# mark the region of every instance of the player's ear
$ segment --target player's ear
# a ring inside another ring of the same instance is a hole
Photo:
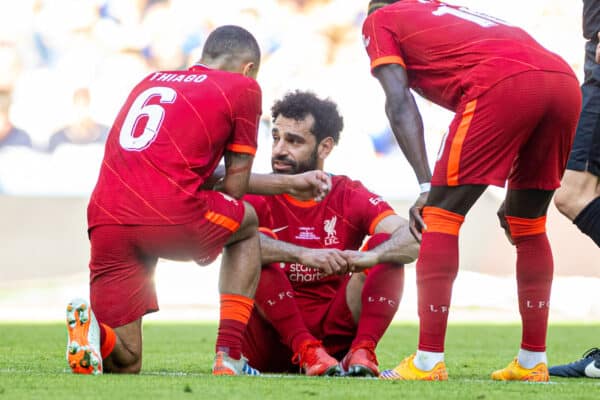
[[[319,159],[323,159],[327,158],[335,145],[335,140],[331,137],[327,137],[323,139],[322,139],[318,146],[317,152]]]
[[[258,71],[258,69],[255,63],[253,62],[248,62],[243,65],[242,70],[242,74],[245,76],[250,77],[254,79],[256,79]]]

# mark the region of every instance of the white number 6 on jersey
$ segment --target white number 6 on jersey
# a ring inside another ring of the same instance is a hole
[[[139,94],[132,104],[123,123],[120,133],[119,142],[124,149],[130,151],[141,151],[147,148],[155,139],[162,124],[165,111],[163,107],[157,104],[147,105],[148,100],[155,96],[160,96],[160,103],[173,103],[177,95],[174,89],[166,87],[152,87]],[[147,118],[143,132],[140,136],[134,137],[134,133],[138,122],[143,116],[147,116]]]

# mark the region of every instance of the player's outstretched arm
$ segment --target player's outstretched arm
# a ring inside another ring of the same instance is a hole
[[[271,195],[287,193],[302,200],[308,200],[313,199],[318,201],[322,200],[331,188],[331,177],[326,173],[320,170],[315,170],[295,175],[279,174],[252,174],[250,178],[249,187],[249,192],[254,194],[265,195]]]
[[[305,266],[315,268],[321,270],[324,275],[341,274],[348,272],[348,264],[343,256],[341,251],[337,249],[313,249],[295,245],[284,241],[274,239],[266,235],[260,234],[261,252],[261,263],[266,264],[278,262],[299,263]]]
[[[247,190],[247,193],[262,195],[273,195],[286,193],[302,200],[307,200],[312,199],[319,201],[323,199],[331,189],[331,177],[325,172],[319,170],[315,170],[295,175],[273,174],[260,174],[252,173],[249,178]],[[207,190],[223,190],[223,181],[225,174],[225,166],[219,165],[208,179],[204,183],[203,188]]]

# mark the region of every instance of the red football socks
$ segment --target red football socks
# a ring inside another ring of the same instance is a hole
[[[359,320],[356,336],[352,343],[352,347],[364,341],[371,342],[376,346],[391,322],[398,308],[402,294],[404,281],[404,269],[403,265],[397,264],[379,264],[369,269],[362,291],[362,309]],[[389,234],[380,233],[372,236],[363,249],[371,249],[377,246],[381,243],[389,239]]]
[[[292,286],[284,272],[279,268],[278,264],[271,264],[267,265],[263,265],[258,287],[256,292],[255,299],[257,307],[260,312],[264,317],[278,332],[284,344],[288,346],[295,354],[299,351],[301,343],[306,340],[315,341],[316,339],[308,330],[303,320],[296,302]]]
[[[242,336],[251,314],[254,302],[252,299],[241,295],[233,294],[221,294],[220,299],[220,319],[216,344],[216,351],[225,351],[228,355],[234,359],[241,359],[241,344]]]
[[[553,260],[551,250],[545,230],[546,216],[534,219],[520,218],[508,216],[506,218],[509,225],[512,238],[517,250],[516,271],[518,291],[519,307],[522,320],[522,337],[521,348],[528,351],[541,352],[546,350],[546,338],[550,297],[553,274]]]
[[[419,350],[433,352],[443,352],[445,336],[453,283],[458,271],[459,260],[458,243],[458,236],[460,228],[464,220],[464,216],[436,207],[424,207],[423,216],[427,229],[423,234],[420,252],[416,267],[418,296],[418,310],[420,321]]]

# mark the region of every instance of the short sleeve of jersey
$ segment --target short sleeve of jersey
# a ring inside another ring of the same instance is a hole
[[[386,217],[392,215],[396,214],[392,207],[380,196],[369,191],[358,181],[349,181],[347,188],[351,193],[347,194],[345,199],[352,204],[347,204],[346,210],[352,210],[351,215],[347,216],[356,224],[368,232],[369,236],[373,234],[378,223]]]
[[[227,150],[238,153],[243,153],[255,155],[257,146],[258,123],[261,114],[262,96],[261,90],[259,86],[254,80],[248,79],[248,84],[240,89],[238,96],[234,99],[233,106],[234,113],[233,118],[233,134],[231,139],[227,145]]]
[[[390,14],[379,12],[374,12],[363,22],[363,42],[370,59],[370,65],[371,71],[380,65],[393,64],[398,64],[406,68],[404,57],[395,38],[392,28],[388,22],[390,18]]]

